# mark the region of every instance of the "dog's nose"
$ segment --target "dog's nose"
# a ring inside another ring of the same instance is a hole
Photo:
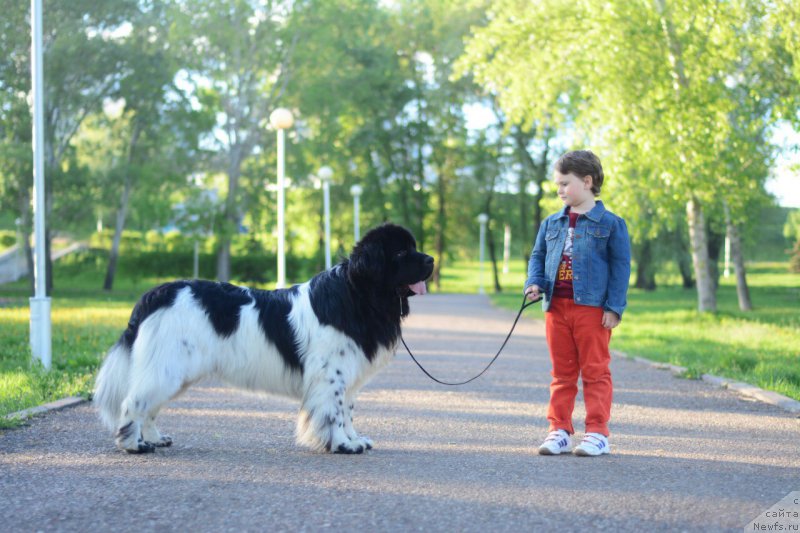
[[[425,264],[428,265],[433,265],[434,263],[434,258],[430,256],[426,256],[425,260]]]

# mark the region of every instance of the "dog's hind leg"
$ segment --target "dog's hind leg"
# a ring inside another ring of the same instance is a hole
[[[135,383],[122,405],[123,414],[119,429],[116,435],[117,447],[129,453],[144,453],[153,452],[156,447],[163,447],[171,445],[172,441],[169,437],[162,436],[154,424],[155,417],[161,407],[181,390],[181,384],[167,380],[139,379]]]
[[[150,443],[157,447],[167,447],[171,446],[173,442],[171,437],[161,434],[155,424],[155,420],[159,409],[151,410],[151,411],[143,422],[142,427],[142,436],[145,443]]]

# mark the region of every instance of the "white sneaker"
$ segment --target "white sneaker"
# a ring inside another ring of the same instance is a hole
[[[574,448],[573,453],[579,456],[597,456],[610,453],[610,446],[607,437],[598,433],[586,433],[580,444]]]
[[[568,451],[571,444],[571,439],[569,434],[565,430],[559,429],[560,430],[551,431],[538,450],[539,454],[544,455],[557,455]]]

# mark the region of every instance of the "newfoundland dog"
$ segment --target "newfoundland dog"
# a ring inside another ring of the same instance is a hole
[[[131,453],[153,452],[156,447],[170,446],[173,440],[161,434],[154,423],[160,408],[204,377],[214,376],[240,388],[287,395],[302,401],[295,434],[299,444],[336,453],[360,453],[372,447],[371,440],[356,433],[352,421],[355,397],[367,380],[392,359],[401,329],[401,320],[409,314],[408,296],[426,293],[425,280],[432,274],[434,258],[417,251],[414,237],[401,226],[386,224],[369,231],[356,246],[348,259],[302,284],[270,292],[203,280],[177,281],[165,284],[145,293],[134,308],[127,328],[108,354],[99,373],[94,398],[104,422],[115,434],[117,447]]]

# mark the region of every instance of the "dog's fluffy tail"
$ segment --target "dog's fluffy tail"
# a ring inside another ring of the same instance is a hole
[[[118,343],[113,346],[107,355],[97,376],[95,393],[92,399],[98,408],[100,416],[104,424],[111,430],[115,430],[120,419],[121,405],[128,392],[130,380],[131,352],[124,341],[120,339]]]

